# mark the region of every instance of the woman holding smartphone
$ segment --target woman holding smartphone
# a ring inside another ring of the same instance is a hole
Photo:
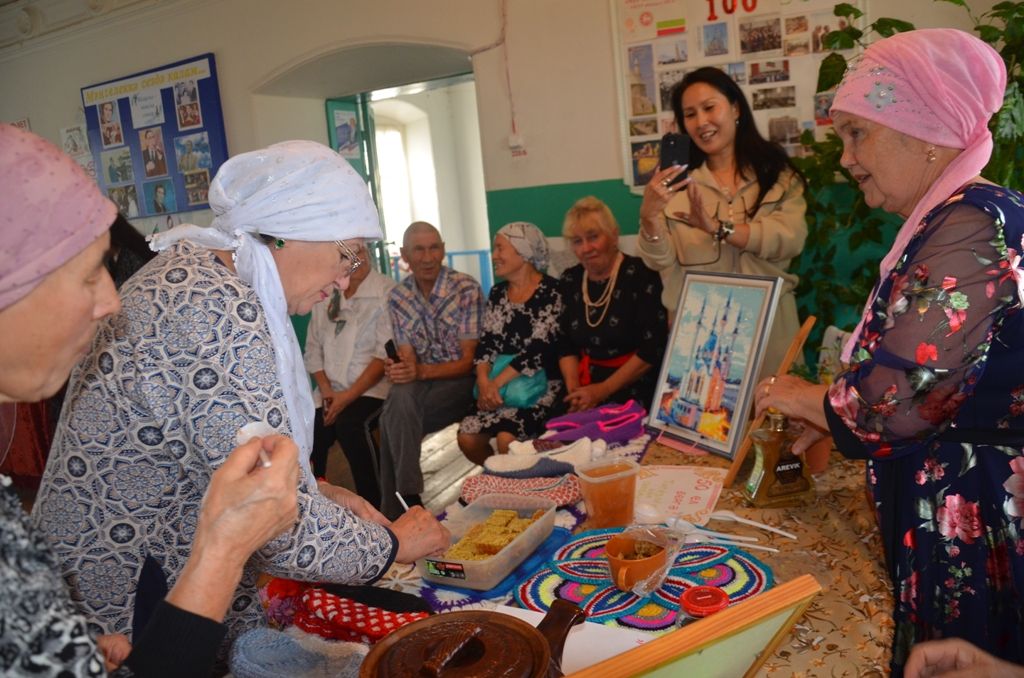
[[[761,373],[774,373],[799,326],[794,291],[799,278],[788,271],[791,259],[802,251],[807,232],[805,217],[804,180],[780,146],[763,138],[756,128],[751,109],[738,85],[719,68],[705,67],[689,73],[670,93],[677,126],[692,139],[689,166],[660,167],[646,187],[640,211],[639,253],[645,264],[663,275],[663,304],[672,312],[677,306],[684,270],[694,270],[782,277],[784,284]],[[688,180],[675,181],[689,170]]]

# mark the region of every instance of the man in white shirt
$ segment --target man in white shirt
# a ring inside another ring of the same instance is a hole
[[[374,435],[379,426],[379,416],[390,385],[384,377],[384,344],[393,336],[386,305],[387,296],[396,282],[372,269],[366,248],[362,246],[357,252],[361,264],[351,275],[348,288],[344,292],[336,291],[332,297],[313,307],[305,345],[305,365],[317,384],[313,395],[317,407],[311,463],[316,477],[325,477],[328,451],[335,441],[339,442],[351,468],[358,494],[376,507],[382,503],[378,477],[379,451]]]

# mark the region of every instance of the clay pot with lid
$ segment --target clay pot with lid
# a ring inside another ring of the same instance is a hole
[[[566,601],[556,599],[545,617],[536,628],[515,617],[494,611],[476,610],[434,615],[405,626],[377,643],[365,659],[360,669],[360,678],[460,678],[498,676],[505,678],[558,678],[562,676],[560,665],[565,640],[571,627],[583,621],[586,615],[580,608]]]

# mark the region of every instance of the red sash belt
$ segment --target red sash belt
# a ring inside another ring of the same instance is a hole
[[[591,365],[610,368],[617,368],[622,366],[632,357],[637,354],[635,351],[612,358],[606,359],[595,359],[584,352],[581,355],[579,366],[579,382],[580,386],[585,386],[592,383],[590,371]]]

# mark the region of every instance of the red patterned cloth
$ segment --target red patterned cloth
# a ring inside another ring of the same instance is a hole
[[[491,475],[485,473],[467,478],[464,481],[460,499],[467,504],[486,494],[501,493],[531,496],[541,496],[555,501],[559,507],[574,504],[582,500],[578,477],[570,474],[554,478],[508,478]]]
[[[321,589],[311,588],[302,595],[303,609],[296,610],[294,624],[303,630],[326,638],[371,644],[376,642],[405,625],[427,617],[429,613],[423,612],[397,613],[368,605],[334,595]]]
[[[37,488],[46,465],[49,449],[52,442],[55,423],[49,411],[49,401],[29,404],[20,402],[16,406],[16,424],[9,454],[3,459],[3,442],[0,442],[0,473],[12,476],[18,486]]]

